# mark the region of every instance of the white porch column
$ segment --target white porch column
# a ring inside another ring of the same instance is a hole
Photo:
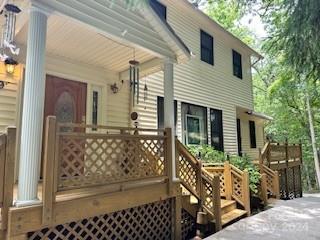
[[[172,160],[173,158],[172,165],[172,172],[173,180],[176,180],[176,172],[175,151],[176,153],[175,144],[175,134],[174,113],[174,67],[173,60],[171,59],[166,59],[164,63],[164,127],[167,128],[171,128],[172,130]]]
[[[44,107],[45,87],[45,54],[46,44],[47,22],[47,13],[38,7],[33,5],[30,10],[30,14],[28,34],[25,79],[21,132],[20,161],[19,168],[18,191],[18,199],[15,206],[23,206],[35,204],[39,202],[37,195],[37,190],[39,177],[41,156]]]

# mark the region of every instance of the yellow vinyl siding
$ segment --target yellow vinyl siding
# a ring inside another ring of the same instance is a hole
[[[0,81],[10,82],[2,88],[4,89],[0,89],[0,132],[5,131],[8,126],[12,126],[16,125],[18,118],[18,113],[19,89],[22,74],[21,73],[22,68],[20,65],[16,66],[15,71],[13,75],[9,74],[6,74],[5,65],[2,63],[0,63]]]
[[[242,147],[242,149],[243,153],[247,154],[252,160],[257,160],[259,156],[259,148],[263,149],[264,143],[264,125],[263,120],[257,118],[244,113],[238,115],[239,120],[240,118],[241,126]],[[253,121],[255,122],[256,132],[256,139],[257,147],[255,148],[251,148],[250,139],[249,121]]]
[[[233,154],[237,154],[237,149],[236,106],[253,109],[253,103],[250,55],[237,41],[231,40],[227,36],[222,36],[221,31],[204,21],[194,10],[175,0],[164,0],[162,1],[167,7],[167,20],[178,35],[195,55],[190,61],[185,64],[175,65],[174,72],[174,92],[175,98],[178,102],[178,113],[177,134],[180,140],[182,136],[181,123],[181,102],[184,102],[203,106],[208,108],[208,142],[210,145],[211,133],[210,127],[209,108],[219,109],[223,111],[223,124],[224,146],[225,151]],[[147,77],[147,82],[149,90],[149,98],[146,104],[142,103],[136,108],[140,114],[140,127],[157,127],[157,96],[163,96],[163,72]],[[214,66],[201,61],[200,58],[200,29],[204,30],[214,38]],[[234,49],[242,55],[243,75],[243,80],[233,76],[232,49]]]

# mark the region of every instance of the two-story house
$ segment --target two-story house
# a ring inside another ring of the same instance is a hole
[[[233,154],[247,154],[253,159],[257,159],[259,151],[264,145],[264,122],[271,119],[267,116],[254,112],[252,77],[252,67],[262,56],[247,45],[224,29],[200,10],[187,1],[161,0],[163,1],[151,1],[153,8],[164,22],[166,20],[191,51],[194,56],[187,63],[176,66],[174,76],[175,115],[176,133],[179,139],[185,144],[209,144],[219,151],[223,151]],[[163,73],[159,72],[145,78],[149,91],[148,100],[144,102],[142,98],[137,110],[140,114],[140,122],[142,127],[160,128],[164,126],[163,93]]]
[[[261,58],[259,54],[219,25],[187,1],[176,1],[164,0],[162,1],[151,1],[152,6],[162,20],[168,22],[176,34],[185,44],[189,48],[193,55],[187,63],[177,65],[174,71],[174,89],[176,134],[184,144],[208,144],[219,150],[234,154],[247,154],[253,159],[257,158],[259,148],[263,147],[264,141],[264,121],[271,118],[254,112],[251,65]],[[53,80],[52,76],[47,77],[46,105],[45,115],[53,114],[51,88],[59,88],[59,84],[70,83],[70,88],[82,88],[81,101],[83,106],[77,116],[69,121],[126,126],[130,125],[130,112],[134,110],[139,113],[139,127],[163,128],[164,124],[163,95],[163,72],[160,68],[156,68],[141,75],[141,93],[147,84],[147,99],[141,94],[140,103],[133,108],[122,106],[130,104],[130,88],[124,66],[117,66],[121,72],[120,78],[109,69],[99,76],[89,73],[98,72],[96,68],[90,67],[103,61],[112,61],[112,59],[102,59],[102,53],[108,50],[91,51],[92,46],[80,37],[91,34],[84,28],[78,31],[69,22],[65,22],[68,26],[69,32],[65,32],[58,20],[52,17],[50,21],[55,28],[48,31],[49,39],[53,42],[48,44],[48,52],[52,52],[47,59],[47,73],[63,79]],[[3,80],[10,83],[1,90],[0,99],[0,129],[4,130],[9,125],[19,125],[23,79],[23,65],[19,65],[13,75],[6,74],[3,63],[0,74]],[[22,46],[26,45],[27,37],[27,28],[23,25],[18,27],[16,41]],[[70,37],[52,40],[50,36],[63,36],[62,31],[69,36],[79,35],[76,42],[83,50],[67,47],[75,44]],[[68,52],[72,53],[77,63],[67,56],[64,48],[68,48]],[[113,93],[111,87],[115,82],[121,91]],[[137,61],[143,61],[145,57],[137,51],[136,56]],[[136,54],[129,48],[128,61]],[[92,53],[90,57],[81,55],[84,50]],[[24,57],[20,55],[19,63],[24,63]],[[99,43],[102,50],[106,45]],[[68,79],[74,82],[66,82],[62,80]],[[158,72],[151,75],[146,75],[150,72]],[[79,76],[74,78],[74,71]],[[88,64],[84,63],[84,59],[88,60]],[[22,55],[27,54],[22,50]]]

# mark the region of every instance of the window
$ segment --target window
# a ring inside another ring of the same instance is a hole
[[[211,109],[210,108],[210,113],[211,133],[211,146],[215,148],[213,149],[220,151],[224,151],[223,138],[223,125],[222,112],[221,110]]]
[[[237,51],[233,50],[232,49],[233,59],[233,72],[234,76],[238,77],[238,78],[242,79],[243,75],[242,77],[242,58],[241,53],[240,55]]]
[[[250,142],[251,148],[255,148],[257,147],[256,144],[256,135],[255,122],[253,121],[249,121],[250,138]]]
[[[90,100],[90,104],[88,107],[88,112],[91,114],[88,114],[88,122],[93,125],[99,125],[103,124],[103,113],[102,115],[103,109],[103,90],[101,86],[95,85],[90,85],[90,92],[89,96]],[[92,127],[91,131],[95,131],[99,130],[95,127]]]
[[[165,6],[156,0],[150,0],[150,5],[157,14],[162,20],[166,21],[167,17],[167,11],[166,6]]]
[[[92,104],[92,124],[94,125],[98,125],[98,113],[99,95],[98,91],[93,91]],[[95,131],[98,129],[94,128],[91,130]]]
[[[157,98],[157,104],[158,122],[158,128],[160,129],[164,128],[164,98],[159,96]],[[175,127],[177,124],[177,102],[175,99],[174,104],[174,117]]]
[[[183,140],[184,144],[190,145],[190,144],[194,145],[198,145],[207,144],[208,143],[207,136],[208,136],[207,131],[207,108],[190,104],[184,103],[182,103],[181,106],[182,127],[183,131]]]
[[[200,34],[201,36],[201,60],[208,63],[209,64],[214,65],[214,52],[213,45],[214,41],[212,36],[201,30]]]

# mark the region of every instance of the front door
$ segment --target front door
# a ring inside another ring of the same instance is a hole
[[[47,75],[46,79],[45,106],[44,112],[45,118],[50,115],[56,116],[57,122],[64,123],[81,123],[85,122],[86,110],[86,105],[87,85],[84,83],[68,80],[53,76]]]
[[[240,119],[237,119],[237,134],[238,150],[238,155],[241,156],[242,156],[242,144],[241,129],[241,123]]]
[[[44,113],[45,121],[47,116],[56,116],[57,122],[60,123],[84,123],[86,114],[86,105],[87,85],[84,83],[68,80],[53,76],[47,75],[46,78],[45,105]],[[76,161],[76,162],[72,168],[67,167],[64,171],[70,174],[74,173],[73,167],[78,167],[80,174],[83,170],[84,163],[82,157],[80,157],[80,161]],[[61,129],[59,130],[66,131],[70,131],[70,128]],[[84,129],[79,129],[75,128],[74,131],[84,131]],[[42,170],[41,175],[42,177]]]

